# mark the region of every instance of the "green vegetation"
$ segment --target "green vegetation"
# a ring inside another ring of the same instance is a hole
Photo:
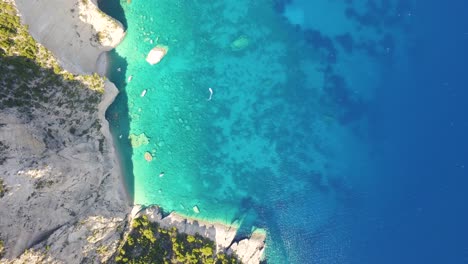
[[[91,99],[94,106],[99,100],[100,96],[103,92],[103,79],[96,74],[84,76],[74,75],[62,69],[51,53],[31,37],[26,26],[21,24],[20,19],[14,6],[8,2],[2,1],[0,4],[0,110],[4,108],[19,107],[34,107],[49,102],[59,95],[62,95],[72,101],[77,101],[81,99]],[[74,90],[85,90],[84,98],[79,98],[83,93]],[[95,111],[95,107],[89,110]],[[57,94],[58,90],[62,93]]]
[[[1,141],[0,142],[0,165],[4,165],[3,164],[7,159],[6,155],[7,151],[10,148]],[[0,128],[2,125],[3,124],[0,124]]]
[[[4,179],[0,178],[0,198],[2,198],[6,192],[6,188],[3,182],[3,180]]]
[[[100,32],[96,32],[98,33],[96,34],[98,42],[102,44],[105,40],[107,36],[108,35],[104,32],[102,31],[98,31]]]
[[[51,180],[40,179],[35,182],[35,189],[40,189],[38,190],[45,188],[51,187],[54,183],[54,182],[55,181]]]
[[[146,216],[143,216],[135,219],[132,223],[132,230],[128,235],[119,249],[117,257],[115,259],[117,263],[184,263],[203,264],[207,263],[214,264],[228,264],[241,263],[235,256],[231,256],[221,253],[217,253],[214,242],[197,234],[194,236],[177,232],[177,228],[167,229],[162,228],[156,223],[150,222]]]
[[[0,240],[0,260],[3,256],[4,250],[4,245],[2,240]]]
[[[67,127],[66,131],[75,136],[81,136],[98,131],[100,127],[99,122],[95,122],[91,127],[80,127],[86,120],[97,112],[97,107],[104,91],[104,80],[96,74],[83,76],[70,73],[61,68],[57,61],[50,52],[31,37],[26,26],[22,25],[16,9],[9,1],[0,1],[0,111],[7,109],[14,109],[26,120],[32,120],[36,118],[41,118],[45,115],[49,116],[53,123],[48,123],[47,132],[48,142],[53,142],[58,127],[49,129],[55,125],[61,128]],[[0,155],[0,166],[6,159]],[[74,125],[72,130],[69,125]]]

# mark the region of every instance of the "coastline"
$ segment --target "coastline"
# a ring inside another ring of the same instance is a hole
[[[237,255],[243,263],[253,264],[259,263],[265,259],[266,239],[266,231],[262,229],[257,229],[252,232],[250,237],[235,241],[235,238],[239,227],[215,221],[208,221],[187,216],[174,212],[164,217],[162,214],[161,209],[158,205],[154,205],[146,207],[138,204],[134,204],[129,217],[129,222],[140,216],[147,215],[149,220],[159,223],[163,228],[169,228],[176,227],[180,232],[192,235],[199,234],[214,241],[219,252],[233,253]],[[114,170],[121,172],[121,166],[116,148],[114,138],[110,133],[108,121],[105,118],[105,112],[114,100],[118,93],[118,90],[112,82],[106,80],[105,87],[105,95],[101,104],[106,107],[101,109],[102,113],[100,113],[106,125],[105,130],[103,127],[103,133],[112,145],[113,157],[115,166]],[[96,64],[97,73],[102,76],[107,76],[109,65],[109,53],[106,51],[101,53],[97,59]],[[121,175],[121,184],[125,186],[124,175]],[[132,204],[127,190],[125,190],[129,203]],[[104,103],[107,100],[111,101]]]
[[[164,217],[162,214],[161,209],[158,205],[154,205],[146,207],[142,205],[134,204],[129,217],[129,222],[138,217],[143,215],[147,215],[150,221],[158,222],[162,227],[167,228],[176,227],[180,232],[192,235],[199,234],[214,241],[218,250],[229,254],[234,253],[245,263],[253,264],[258,263],[265,259],[266,239],[266,230],[259,228],[251,232],[250,237],[235,241],[235,238],[239,227],[237,226],[215,221],[209,221],[183,215],[176,212],[172,212],[168,215]],[[96,64],[97,73],[102,76],[107,76],[110,65],[108,51],[101,53],[98,58]],[[105,112],[118,94],[118,90],[112,82],[106,80],[105,91],[112,100],[103,111]],[[104,119],[107,125],[106,132],[106,138],[112,142],[115,163],[120,173],[121,166],[120,162],[117,156],[118,154],[114,141],[114,137],[110,134],[108,121]],[[124,175],[121,176],[122,185],[125,185]],[[130,203],[132,204],[127,190],[125,190]]]
[[[140,205],[135,205],[130,215],[131,219],[145,215],[148,216],[148,220],[159,223],[164,228],[168,228],[176,227],[179,232],[185,233],[191,235],[199,234],[214,241],[218,252],[224,252],[230,254],[235,253],[243,263],[253,264],[261,261],[265,259],[266,239],[266,232],[261,229],[256,230],[251,233],[250,237],[236,241],[235,238],[238,230],[235,226],[231,226],[226,224],[212,221],[206,221],[194,218],[183,216],[175,212],[171,212],[168,216],[163,216],[160,207],[156,206],[145,207]]]
[[[29,32],[36,40],[50,50],[60,63],[62,67],[68,71],[79,74],[95,72],[102,76],[106,76],[109,65],[108,51],[114,48],[123,40],[125,33],[119,21],[120,27],[113,28],[118,32],[111,32],[118,41],[106,46],[98,45],[90,39],[90,44],[71,48],[67,47],[68,42],[83,42],[90,35],[82,24],[78,27],[86,32],[80,32],[76,35],[72,35],[59,30],[50,32],[45,29],[57,23],[57,19],[51,19],[48,24],[42,20],[47,19],[36,11],[51,8],[52,2],[38,1],[32,7],[23,0],[16,0],[15,3],[23,23],[27,25],[35,24],[37,26],[30,26]],[[135,217],[146,213],[151,219],[169,227],[177,227],[180,232],[191,234],[198,233],[215,241],[219,250],[225,251],[229,253],[234,252],[246,263],[259,263],[264,257],[266,233],[254,230],[250,238],[234,241],[237,230],[234,226],[187,217],[173,212],[164,218],[157,206],[145,208],[135,205],[131,213],[125,206],[122,211],[128,210],[126,214],[128,223]],[[98,119],[102,125],[100,130],[107,143],[107,159],[103,160],[106,168],[110,168],[110,174],[115,179],[119,179],[118,183],[109,184],[113,190],[104,190],[105,203],[111,203],[112,208],[122,204],[122,190],[126,199],[125,203],[131,206],[132,202],[124,186],[124,180],[114,140],[109,128],[109,124],[105,116],[106,109],[111,105],[118,94],[118,90],[112,82],[105,80],[103,96],[98,106]],[[66,24],[60,29],[67,29],[66,23],[70,23],[70,27],[76,23],[83,23],[83,21],[72,20],[68,19],[61,23]],[[70,6],[61,3],[55,8],[68,10]],[[112,217],[112,209],[107,211],[107,217]],[[54,39],[63,40],[58,44]],[[110,17],[107,22],[116,20]],[[100,210],[96,204],[93,208]],[[88,12],[96,12],[89,8]],[[51,239],[57,237],[52,235]],[[56,251],[51,250],[51,254]]]

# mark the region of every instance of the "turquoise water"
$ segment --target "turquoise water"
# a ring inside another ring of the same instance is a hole
[[[127,37],[112,53],[108,76],[122,92],[107,113],[125,170],[128,189],[136,204],[159,204],[166,212],[175,211],[183,215],[240,226],[240,237],[247,236],[255,228],[266,229],[268,236],[267,258],[269,263],[345,263],[351,254],[350,242],[355,234],[347,228],[356,218],[357,214],[348,212],[361,205],[363,197],[372,193],[374,167],[368,109],[372,108],[375,88],[382,85],[384,68],[381,62],[400,56],[394,48],[405,25],[405,18],[384,25],[365,15],[373,10],[373,6],[347,1],[191,1],[132,1],[100,4],[103,10],[126,22]],[[157,45],[168,46],[168,53],[158,65],[150,65],[145,61],[146,55]],[[397,7],[390,4],[389,18],[396,17]],[[129,137],[139,137],[141,141],[131,146]],[[145,160],[145,153],[151,153],[152,161]],[[211,100],[209,89],[213,91]]]

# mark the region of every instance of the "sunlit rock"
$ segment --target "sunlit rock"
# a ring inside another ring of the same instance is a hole
[[[151,50],[147,56],[146,60],[149,64],[153,65],[159,63],[162,59],[167,53],[168,51],[168,47],[158,45]]]

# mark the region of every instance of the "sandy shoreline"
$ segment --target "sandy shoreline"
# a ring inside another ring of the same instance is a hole
[[[108,67],[109,57],[108,52],[102,52],[99,56],[96,62],[96,72],[101,76],[107,76],[108,71]]]

